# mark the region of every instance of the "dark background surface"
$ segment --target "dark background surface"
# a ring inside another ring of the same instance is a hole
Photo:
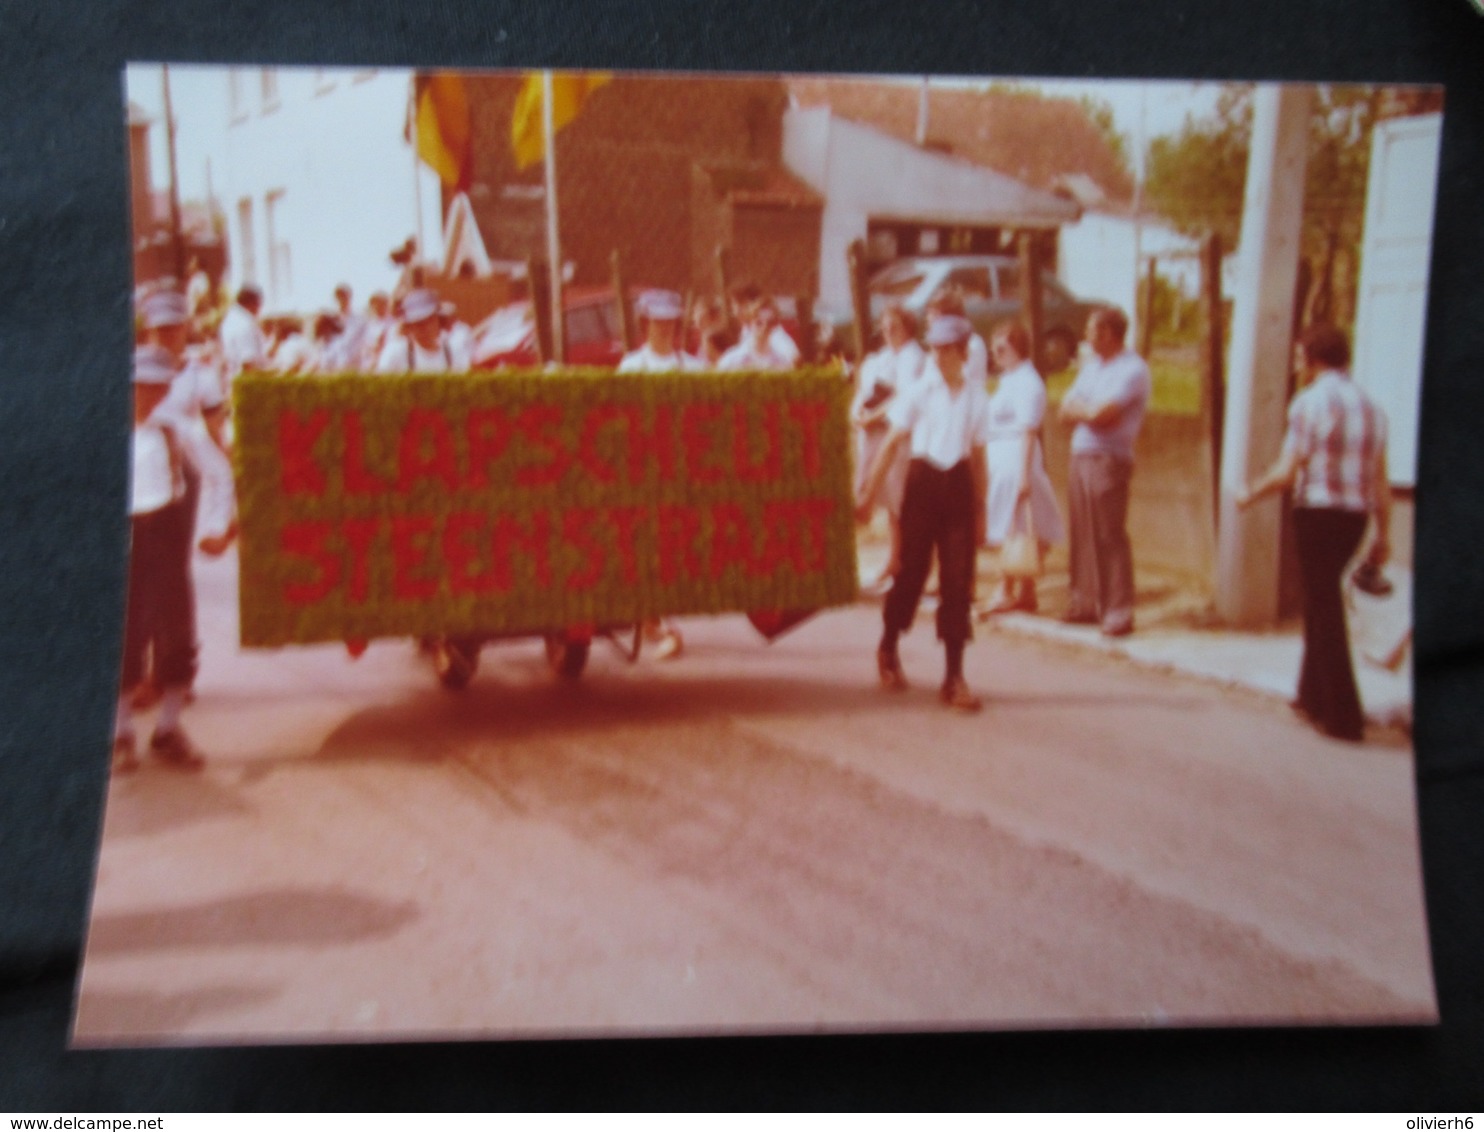
[[[1484,1108],[1484,798],[1479,741],[1484,668],[1484,560],[1474,552],[1484,499],[1484,286],[1484,19],[1463,0],[1269,0],[1206,6],[1172,0],[1041,0],[1040,4],[735,2],[597,0],[378,2],[120,0],[71,4],[0,0],[0,1110],[467,1109],[544,1107],[1319,1108],[1432,1113]],[[122,607],[129,277],[122,67],[126,60],[394,65],[531,66],[1422,82],[1448,84],[1423,394],[1417,546],[1417,762],[1426,885],[1442,1026],[1426,1030],[1309,1030],[919,1035],[76,1052],[64,1050],[100,821]]]

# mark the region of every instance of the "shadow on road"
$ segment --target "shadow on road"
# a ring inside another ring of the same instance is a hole
[[[114,779],[112,787],[114,792],[107,816],[107,836],[110,840],[157,835],[187,825],[242,816],[252,808],[238,798],[237,792],[216,781],[208,774],[185,774],[147,763],[136,776]]]
[[[269,944],[284,945],[313,945],[354,942],[390,936],[418,917],[417,905],[407,902],[386,902],[336,888],[287,888],[214,900],[194,905],[95,916],[86,944],[90,957],[181,947],[228,947]]]

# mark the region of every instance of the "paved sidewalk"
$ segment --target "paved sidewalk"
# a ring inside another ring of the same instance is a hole
[[[1209,596],[1199,591],[1187,580],[1139,574],[1135,633],[1126,638],[1106,639],[1095,626],[1067,625],[1060,621],[1068,584],[1063,551],[1050,557],[1047,573],[1038,586],[1041,612],[1002,614],[975,623],[978,632],[1017,634],[1122,657],[1136,664],[1190,675],[1290,700],[1294,694],[1302,651],[1301,628],[1297,622],[1268,632],[1242,632],[1224,629],[1215,621]],[[1351,634],[1356,676],[1369,723],[1411,728],[1413,695],[1410,646],[1393,670],[1380,663],[1401,641],[1411,621],[1411,572],[1391,565],[1385,572],[1396,588],[1385,600],[1351,594]],[[885,548],[864,540],[859,551],[863,587],[877,576],[885,559]],[[980,555],[978,591],[981,599],[994,592],[997,579],[992,554]]]

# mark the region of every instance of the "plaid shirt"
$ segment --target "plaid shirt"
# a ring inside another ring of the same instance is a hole
[[[1329,369],[1293,399],[1289,410],[1285,452],[1297,457],[1297,473],[1293,497],[1296,506],[1367,512],[1377,506],[1374,489],[1378,464],[1386,450],[1386,416],[1346,375]]]

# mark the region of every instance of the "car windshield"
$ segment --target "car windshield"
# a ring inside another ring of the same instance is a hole
[[[925,276],[922,272],[890,272],[877,277],[870,286],[871,294],[892,298],[906,298],[915,293],[922,284]]]

